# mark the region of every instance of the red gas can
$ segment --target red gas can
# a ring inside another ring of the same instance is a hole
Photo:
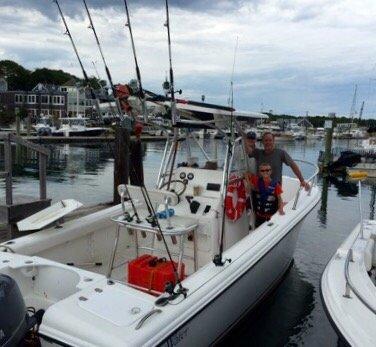
[[[128,283],[139,286],[149,290],[153,290],[159,292],[164,292],[166,284],[169,282],[176,284],[172,263],[164,258],[157,258],[157,257],[145,254],[132,261],[128,265]],[[181,265],[181,270],[179,276],[181,280],[185,278],[185,266],[183,262]],[[174,261],[175,268],[177,269],[178,265]]]

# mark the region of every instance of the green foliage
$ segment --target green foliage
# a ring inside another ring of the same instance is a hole
[[[21,120],[22,120],[26,118],[27,118],[28,114],[27,109],[25,107],[21,107],[17,114],[17,116],[19,116]]]
[[[23,90],[28,91],[35,87],[38,83],[58,85],[62,85],[71,80],[72,79],[83,84],[85,84],[83,80],[73,75],[62,70],[56,70],[44,68],[39,68],[33,71],[29,71],[20,65],[10,60],[2,60],[0,63],[0,75],[3,75],[7,77],[8,85],[8,90]],[[99,80],[95,77],[90,77],[90,83],[94,89],[98,89],[102,86],[106,86],[106,81]]]
[[[347,123],[353,122],[358,124],[358,126],[369,127],[376,127],[376,119],[361,119],[354,118],[351,122],[351,119],[347,117],[338,117],[334,118],[334,127],[338,124]],[[310,123],[315,127],[324,127],[324,121],[330,119],[326,116],[308,116],[307,118]],[[264,113],[269,116],[269,120],[272,121],[276,121],[280,119],[288,120],[291,119],[295,119],[299,118],[301,119],[303,117],[298,117],[284,114],[278,115],[272,114],[265,112]]]
[[[15,122],[15,116],[3,109],[0,109],[0,125],[3,126],[8,126]]]
[[[0,63],[0,74],[7,77],[8,86],[9,90],[21,90],[29,85],[29,81],[30,71],[27,70],[20,65],[12,61],[8,60],[2,60]]]
[[[78,81],[79,79],[77,77],[65,72],[61,70],[53,70],[45,68],[41,68],[34,71],[30,73],[30,78],[29,89],[31,89],[37,85],[38,83],[58,85],[62,85],[69,81],[69,80],[73,79]]]

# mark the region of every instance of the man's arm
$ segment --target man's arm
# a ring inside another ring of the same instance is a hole
[[[305,181],[300,169],[298,165],[293,161],[292,162],[290,166],[292,170],[296,176],[299,180],[302,187],[303,187],[307,190],[309,190],[310,186],[308,182]]]
[[[308,182],[305,181],[303,176],[299,167],[286,151],[283,151],[283,160],[286,165],[290,166],[295,175],[299,180],[302,187],[303,187],[307,190],[309,190],[310,186]]]

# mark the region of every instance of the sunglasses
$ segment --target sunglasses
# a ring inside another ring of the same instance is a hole
[[[270,169],[261,169],[258,171],[263,172],[269,172],[272,170]]]

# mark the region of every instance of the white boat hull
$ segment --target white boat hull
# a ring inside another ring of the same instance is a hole
[[[224,290],[220,295],[214,298],[194,316],[178,329],[161,344],[163,346],[207,346],[216,342],[259,303],[279,284],[290,265],[292,261],[298,235],[301,225],[301,221],[278,243],[253,266],[231,285]]]
[[[327,316],[340,339],[344,344],[352,346],[367,347],[376,346],[376,286],[374,280],[370,279],[369,272],[376,266],[376,251],[375,247],[376,231],[376,225],[375,221],[364,221],[363,234],[361,237],[360,226],[356,226],[328,263],[323,273],[321,280],[321,296]]]

